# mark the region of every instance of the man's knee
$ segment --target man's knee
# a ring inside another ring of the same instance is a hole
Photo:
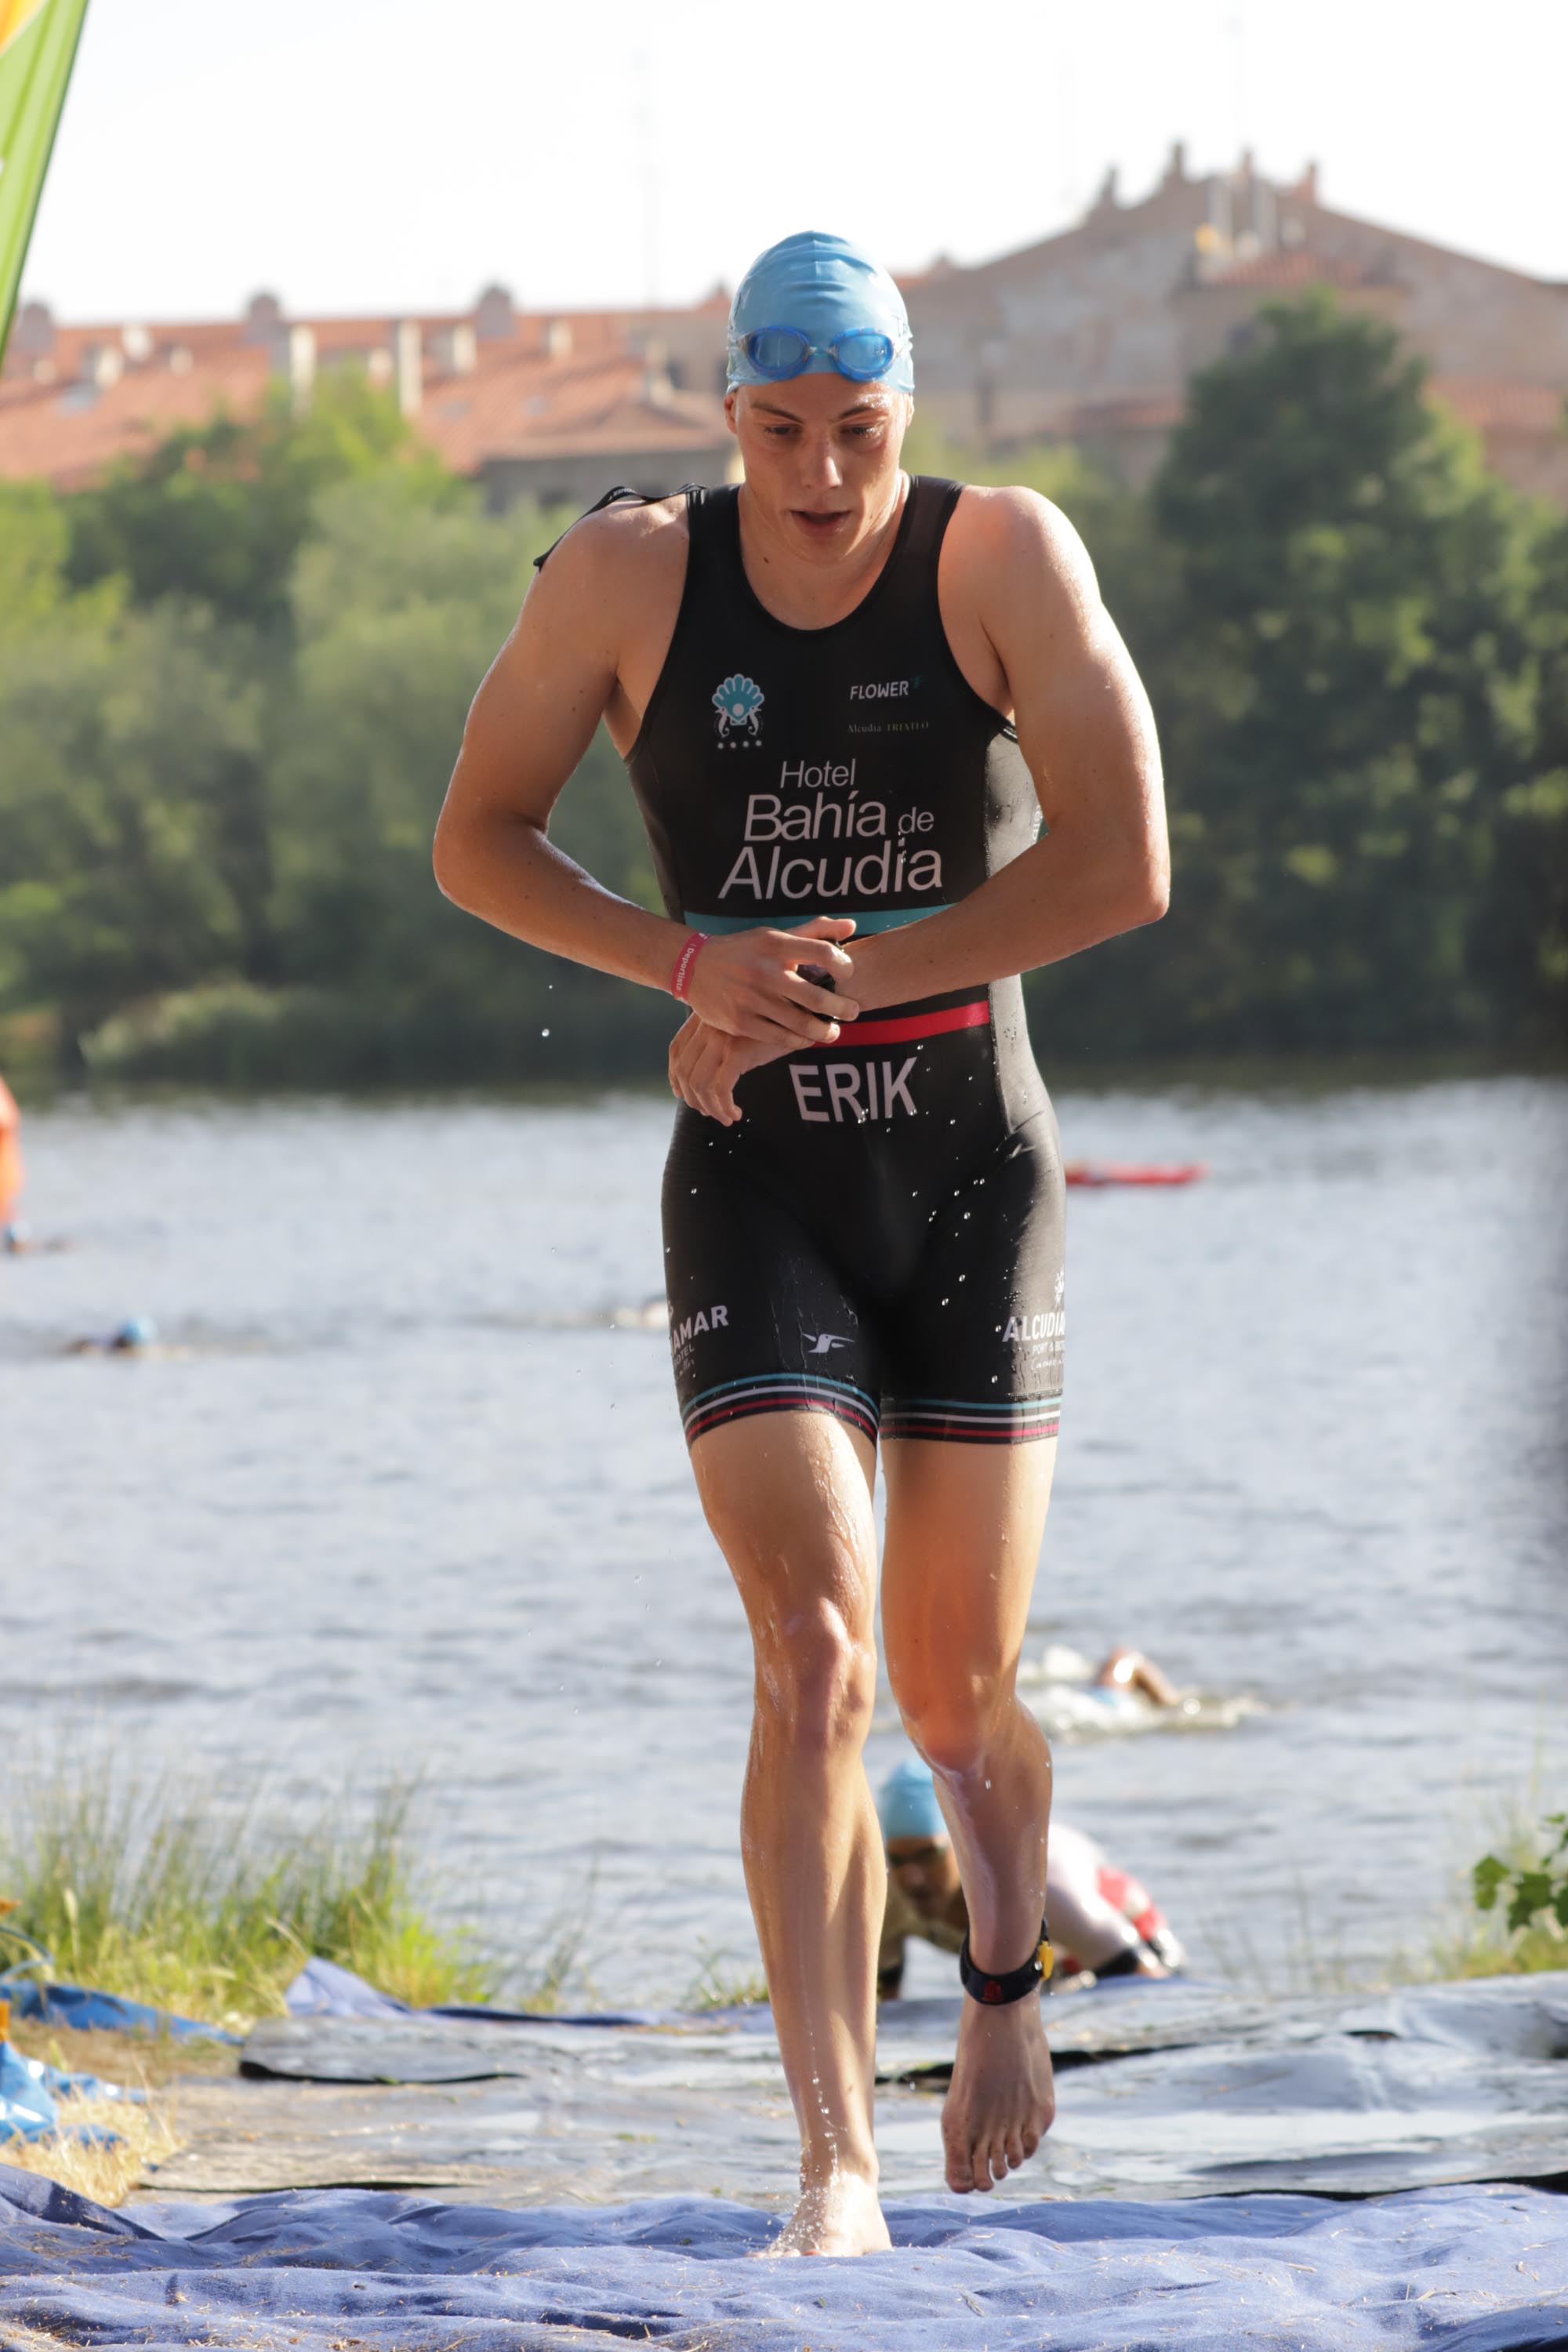
[[[847,1744],[861,1746],[869,1727],[876,1690],[876,1653],[869,1631],[852,1625],[836,1601],[824,1598],[753,1625],[758,1712],[793,1745],[825,1749]]]
[[[894,1691],[906,1730],[919,1751],[938,1775],[960,1777],[979,1768],[990,1752],[1013,1695],[1011,1678],[954,1671],[945,1675],[923,1673],[917,1677],[893,1675]]]

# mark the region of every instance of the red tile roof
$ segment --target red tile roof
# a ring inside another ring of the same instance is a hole
[[[1383,282],[1363,265],[1342,257],[1317,253],[1304,247],[1282,247],[1239,258],[1217,268],[1205,270],[1198,281],[1201,285],[1288,290],[1321,283],[1348,289]]]
[[[144,454],[161,437],[180,425],[200,425],[219,407],[247,415],[260,407],[268,380],[267,356],[260,349],[234,348],[177,373],[167,364],[127,369],[115,383],[98,386],[69,374],[46,380],[9,373],[0,381],[0,477],[44,477],[63,491],[82,488],[116,459]]]
[[[728,437],[721,403],[716,396],[674,391],[640,357],[622,352],[590,360],[552,359],[539,352],[514,355],[509,349],[474,370],[426,380],[419,428],[456,472],[473,472],[486,460],[619,448],[684,450],[712,447]]]
[[[25,335],[14,335],[0,383],[0,478],[44,477],[63,491],[83,487],[115,460],[142,455],[169,430],[203,423],[219,407],[241,415],[257,413],[281,356],[283,330],[296,323],[310,327],[319,369],[380,356],[389,381],[396,319],[332,318],[288,322],[248,341],[244,320],[65,327],[54,330],[47,352],[27,350]],[[416,426],[456,470],[472,473],[488,459],[618,449],[691,451],[720,446],[728,436],[721,399],[714,394],[674,389],[651,352],[667,320],[670,331],[726,307],[717,293],[689,311],[563,312],[518,315],[510,335],[476,338],[469,369],[445,364],[440,331],[473,326],[472,313],[420,316],[423,395]]]
[[[1438,375],[1429,379],[1428,391],[1468,424],[1483,432],[1549,436],[1568,431],[1568,394],[1563,387],[1504,379],[1489,379]]]

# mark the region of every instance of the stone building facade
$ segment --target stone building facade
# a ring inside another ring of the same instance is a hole
[[[1568,506],[1568,289],[1331,210],[1321,202],[1315,167],[1290,184],[1269,181],[1246,155],[1233,173],[1192,175],[1178,144],[1155,188],[1137,202],[1121,203],[1112,173],[1081,221],[1067,231],[976,268],[939,268],[908,285],[921,407],[954,436],[1002,447],[1047,436],[1100,448],[1133,480],[1147,478],[1181,413],[1187,379],[1244,341],[1260,307],[1326,283],[1346,307],[1384,318],[1433,369],[1433,392],[1481,433],[1489,462],[1521,487]]]

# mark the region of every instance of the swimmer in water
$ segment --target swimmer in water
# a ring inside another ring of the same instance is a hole
[[[876,1967],[886,1887],[883,1843],[861,1757],[877,1693],[874,1482],[879,1439],[889,1501],[881,1599],[888,1673],[910,1737],[933,1768],[971,1920],[964,2012],[942,2126],[949,2186],[985,2190],[1034,2152],[1055,2111],[1040,2004],[1050,1762],[1044,1733],[1014,1688],[1054,1467],[1064,1335],[1063,1167],[1053,1112],[1030,1050],[1018,976],[1159,917],[1169,874],[1157,751],[1148,704],[1071,524],[1036,492],[908,477],[899,463],[915,380],[904,304],[886,271],[844,240],[808,232],[774,246],[747,271],[730,314],[728,416],[744,474],[740,485],[652,499],[614,490],[555,546],[474,702],[436,838],[436,876],[448,898],[534,946],[674,995],[687,1011],[668,1064],[679,1108],[666,1171],[664,1237],[675,1377],[700,1500],[738,1586],[754,1644],[755,1711],[741,1827],[743,1860],[802,2147],[799,2203],[770,2252],[844,2255],[887,2246],[872,2125]],[[549,818],[602,718],[624,760],[648,832],[665,915],[615,898],[552,844]]]
[[[1162,1979],[1184,1965],[1183,1948],[1153,1899],[1134,1877],[1116,1867],[1094,1841],[1059,1820],[1052,1822],[1047,1855],[1047,1894],[1058,1984],[1087,1985],[1123,1975]],[[878,1964],[879,1997],[895,1999],[901,1990],[907,1939],[913,1935],[948,1952],[958,1952],[969,1929],[969,1916],[958,1865],[928,1768],[911,1759],[893,1769],[877,1801],[887,1850],[888,1892]]]
[[[156,1323],[150,1317],[133,1316],[108,1334],[84,1337],[70,1343],[66,1352],[76,1354],[140,1354],[148,1352],[157,1345],[158,1332]]]
[[[1181,1704],[1181,1694],[1155,1663],[1138,1651],[1125,1645],[1117,1645],[1110,1651],[1093,1677],[1093,1686],[1102,1690],[1141,1696],[1160,1707],[1175,1707]]]

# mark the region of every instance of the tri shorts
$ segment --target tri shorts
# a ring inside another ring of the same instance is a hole
[[[673,1364],[688,1444],[725,1423],[773,1411],[825,1411],[867,1436],[1005,1444],[1055,1436],[1058,1424],[1065,1331],[1064,1179],[1056,1119],[1048,1105],[966,1161],[957,1155],[958,1135],[917,1157],[896,1129],[842,1129],[845,1159],[819,1159],[811,1181],[746,1120],[729,1129],[685,1108],[679,1112],[664,1176],[663,1215]]]

